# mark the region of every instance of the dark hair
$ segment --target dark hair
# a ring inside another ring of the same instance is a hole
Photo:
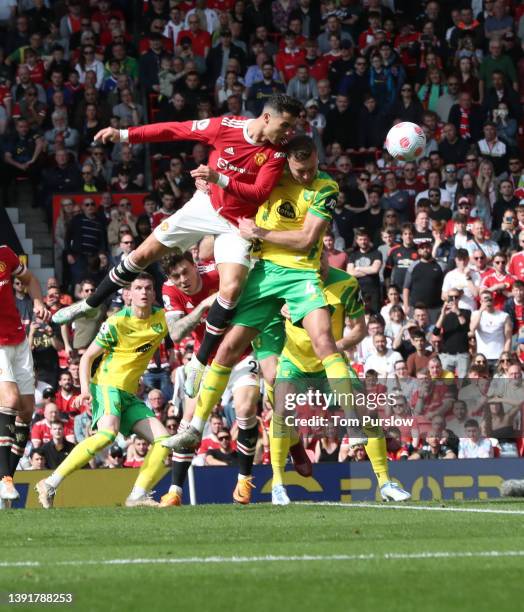
[[[477,420],[475,419],[468,419],[464,424],[464,428],[473,427],[479,428],[479,424]]]
[[[419,329],[415,329],[414,331],[410,333],[411,338],[414,339],[418,338],[421,339],[425,339],[425,335],[423,331]]]
[[[403,222],[401,226],[401,232],[408,231],[408,230],[413,232],[414,231],[414,227],[412,223],[410,222]]]
[[[292,157],[298,161],[304,161],[310,158],[313,153],[317,151],[316,146],[312,138],[303,134],[299,134],[290,139],[287,146],[287,151],[288,157]]]
[[[184,261],[186,261],[194,265],[194,260],[192,255],[190,251],[181,252],[179,251],[164,256],[161,261],[161,265],[163,273],[167,276],[169,276],[172,270],[177,266]]]
[[[273,110],[278,114],[288,113],[294,117],[298,117],[303,107],[302,103],[296,99],[286,94],[274,94],[264,103],[264,110],[269,109]]]
[[[360,228],[356,228],[354,232],[355,238],[366,236],[369,238],[369,231],[364,227],[358,227]]]
[[[457,249],[455,254],[455,258],[465,259],[469,258],[469,252],[464,248],[461,248]]]
[[[154,286],[154,277],[150,274],[148,272],[142,271],[136,277],[133,281],[133,282],[137,280],[147,280],[151,282]]]
[[[37,454],[43,457],[45,457],[43,453],[41,448],[33,448],[30,453],[29,455],[30,459],[35,455]]]

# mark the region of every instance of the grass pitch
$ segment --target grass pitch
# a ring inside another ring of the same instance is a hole
[[[1,553],[0,558],[0,592],[26,593],[73,593],[75,604],[55,606],[62,609],[124,612],[168,610],[231,611],[292,611],[403,610],[445,611],[516,610],[522,605],[524,556],[524,503],[498,502],[494,503],[414,504],[419,510],[381,505],[345,505],[295,504],[281,509],[263,504],[241,507],[223,505],[159,509],[99,509],[13,510],[0,512]],[[43,606],[35,604],[28,606],[16,605],[16,609],[34,610]]]

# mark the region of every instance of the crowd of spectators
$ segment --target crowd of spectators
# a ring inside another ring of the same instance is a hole
[[[341,191],[325,243],[332,264],[357,276],[365,302],[369,335],[350,358],[367,389],[380,385],[406,398],[405,413],[416,417],[413,429],[393,428],[387,440],[391,460],[522,454],[520,406],[512,405],[512,388],[520,388],[524,321],[524,171],[522,161],[522,101],[524,97],[524,7],[511,0],[436,1],[374,0],[218,0],[126,2],[122,0],[0,0],[0,168],[3,203],[12,202],[11,187],[24,180],[32,187],[33,207],[42,207],[54,237],[55,277],[49,279],[46,299],[51,311],[89,294],[111,266],[189,199],[195,186],[188,172],[208,159],[205,146],[189,142],[105,146],[93,141],[97,130],[108,125],[123,128],[147,122],[201,119],[218,115],[257,116],[270,95],[284,90],[304,103],[296,129],[311,136],[317,144],[321,165],[337,179]],[[129,302],[125,289],[93,320],[76,322],[71,329],[59,329],[33,318],[29,302],[15,282],[19,307],[28,330],[39,378],[39,414],[30,465],[50,465],[89,429],[89,411],[75,414],[67,403],[78,384],[78,359],[95,334],[103,318]],[[181,412],[180,368],[192,354],[190,341],[176,346],[164,343],[143,379],[142,395],[154,406],[162,399],[159,415],[174,432]],[[427,144],[421,159],[397,164],[382,147],[388,128],[397,121],[414,121],[423,127]],[[220,425],[209,425],[212,448],[205,451],[206,464],[235,463],[235,425],[225,409]],[[364,451],[352,452],[334,431],[323,437],[304,430],[314,460],[362,460]],[[101,461],[108,467],[139,464],[147,449],[141,440],[120,440]],[[267,410],[263,408],[258,462],[267,461]],[[210,257],[209,246],[193,252],[203,266]],[[150,267],[159,293],[163,278],[159,265]]]

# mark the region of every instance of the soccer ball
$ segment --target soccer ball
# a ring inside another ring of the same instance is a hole
[[[421,127],[415,123],[407,122],[400,122],[392,127],[389,131],[386,138],[385,146],[390,155],[396,160],[405,161],[412,161],[421,155],[425,149],[426,141],[425,135]]]

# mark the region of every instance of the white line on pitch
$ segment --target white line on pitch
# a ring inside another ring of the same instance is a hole
[[[219,556],[172,558],[145,558],[57,561],[48,563],[37,561],[11,561],[0,562],[0,568],[68,566],[154,565],[187,564],[211,564],[275,562],[362,561],[379,561],[421,559],[460,558],[491,558],[524,557],[524,550],[513,550],[501,551],[494,550],[492,551],[433,551],[409,553],[362,554],[314,555],[281,556],[277,555],[253,556],[237,556],[229,557]]]
[[[490,509],[492,508],[466,508],[450,507],[430,506],[383,503],[366,503],[357,501],[353,503],[335,502],[297,502],[301,505],[346,507],[356,509],[361,508],[384,509],[398,509],[403,510],[426,511],[458,512],[473,513],[496,514],[524,515],[524,510]]]

